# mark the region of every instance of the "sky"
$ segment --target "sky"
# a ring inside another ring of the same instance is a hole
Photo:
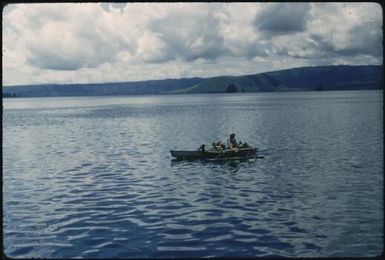
[[[3,8],[2,69],[3,75],[2,84],[6,86],[28,84],[117,82],[189,77],[209,77],[223,75],[246,75],[295,67],[346,64],[351,65],[378,65],[383,63],[382,28],[382,12],[380,4],[367,2],[325,3],[310,2],[290,3],[252,3],[53,3],[31,4],[8,4]]]

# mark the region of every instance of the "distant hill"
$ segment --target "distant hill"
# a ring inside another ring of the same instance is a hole
[[[171,91],[167,93],[212,93],[229,92],[227,88],[230,86],[237,88],[235,92],[256,92],[289,91],[326,90],[349,90],[372,89],[383,89],[383,66],[353,66],[339,65],[337,66],[306,67],[290,69],[278,71],[262,73],[253,75],[237,76],[221,76],[208,79],[188,88]]]
[[[377,65],[357,66],[337,65],[335,66],[305,67],[241,76],[221,76],[204,79],[205,78],[187,78],[114,83],[84,84],[57,84],[35,85],[13,86],[4,86],[2,89],[3,97],[36,97],[59,96],[95,96],[118,95],[164,94],[214,93],[237,92],[263,92],[296,91],[329,90],[348,90],[383,89],[383,66]]]
[[[121,95],[133,95],[154,94],[158,94],[167,91],[190,87],[203,81],[203,78],[183,78],[181,79],[175,79],[155,80],[131,82],[107,83],[75,84],[52,84],[32,85],[10,86],[6,86],[2,88],[3,97],[42,97],[65,96],[98,96]]]

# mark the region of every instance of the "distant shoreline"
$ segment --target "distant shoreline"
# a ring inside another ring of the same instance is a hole
[[[228,93],[224,92],[196,93],[169,93],[147,94],[142,94],[120,95],[115,95],[83,96],[41,96],[21,97],[23,96],[15,97],[2,97],[7,100],[11,99],[40,98],[104,98],[111,98],[116,97],[114,98],[135,97],[140,97],[151,96],[149,97],[158,96],[182,96],[187,95],[191,96],[196,95],[209,95],[222,94],[230,96],[235,95],[239,95],[262,94],[273,94],[294,93],[292,94],[304,92],[302,93],[306,93],[323,92],[323,93],[328,92],[339,92],[352,91],[356,92],[363,91],[383,91],[383,89],[360,89],[352,90],[346,89],[348,90],[325,90],[321,91],[313,90],[306,90],[286,91],[264,92],[248,92]]]
[[[347,65],[331,65],[333,66],[304,67],[240,76],[220,76],[208,78],[187,78],[110,83],[70,84],[47,84],[33,85],[3,86],[2,91],[3,98],[31,97],[51,97],[106,96],[127,96],[169,94],[227,93],[246,93],[269,92],[318,91],[343,90],[366,90],[383,89],[383,65],[359,65],[355,66]]]

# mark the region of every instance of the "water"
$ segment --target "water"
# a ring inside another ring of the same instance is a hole
[[[121,97],[5,99],[3,117],[3,229],[5,253],[10,257],[33,257],[56,258],[166,257],[297,256],[301,257],[326,256],[373,256],[381,254],[383,249],[383,136],[382,91],[337,91],[332,92],[184,95]],[[197,149],[200,145],[226,139],[230,132],[235,132],[238,139],[259,147],[266,158],[230,163],[171,162],[170,149]]]

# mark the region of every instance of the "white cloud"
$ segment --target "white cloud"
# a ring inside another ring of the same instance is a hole
[[[381,44],[382,40],[382,19],[381,8],[378,4],[370,3],[336,3],[332,6],[324,3],[319,5],[314,4],[312,18],[309,24],[309,34],[312,39],[316,41],[316,44],[322,55],[326,54],[334,56],[352,56],[366,54],[371,55],[379,59],[382,55],[382,48]]]
[[[42,83],[109,82],[183,77],[250,74],[277,69],[310,65],[342,64],[382,64],[382,14],[380,5],[373,3],[129,3],[87,3],[77,4],[69,3],[49,4],[8,4],[3,11],[3,85]]]

